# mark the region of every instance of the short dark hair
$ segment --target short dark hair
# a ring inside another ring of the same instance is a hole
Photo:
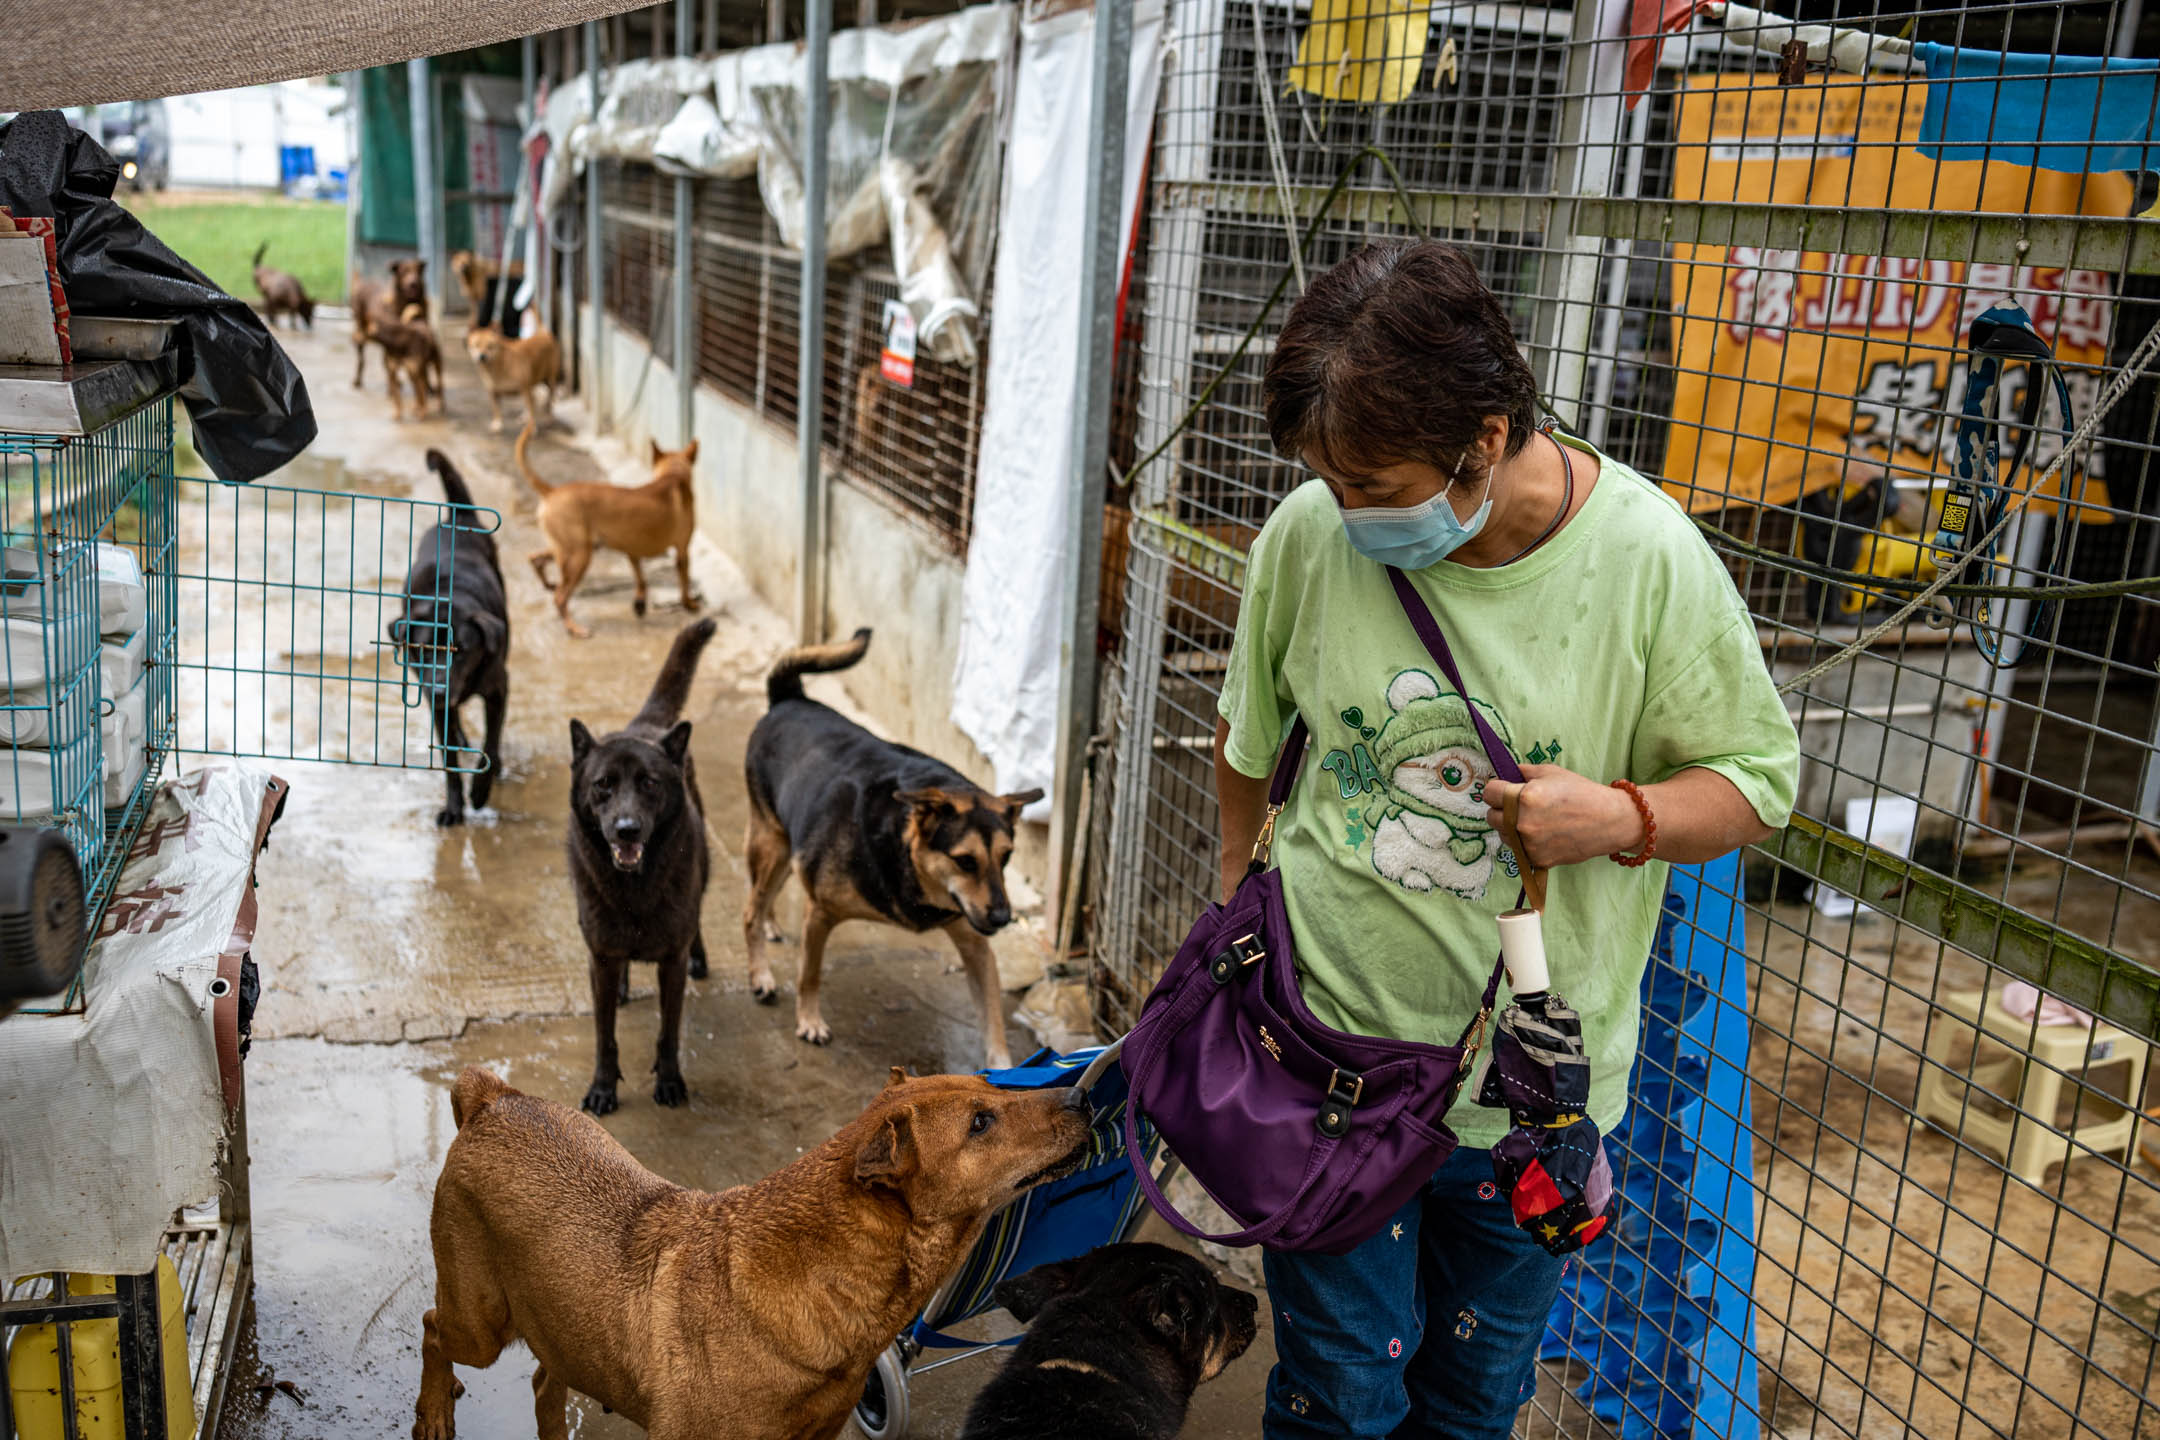
[[[1278,451],[1359,481],[1392,464],[1422,462],[1452,476],[1489,417],[1504,416],[1510,422],[1506,453],[1513,456],[1527,441],[1536,423],[1537,383],[1520,351],[1509,319],[1467,255],[1452,245],[1431,241],[1388,241],[1365,246],[1318,277],[1290,313],[1278,336],[1266,375],[1264,397],[1269,432]]]

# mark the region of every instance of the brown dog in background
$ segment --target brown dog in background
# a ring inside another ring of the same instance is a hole
[[[396,421],[405,419],[400,384],[401,377],[413,387],[417,417],[425,418],[432,389],[437,414],[444,413],[440,350],[432,330],[425,324],[423,307],[411,306],[398,318],[378,316],[370,327],[370,340],[383,350],[389,390]]]
[[[315,304],[297,278],[289,273],[262,263],[269,247],[265,242],[258,247],[252,261],[252,279],[262,298],[262,309],[266,322],[274,324],[280,314],[289,316],[294,329],[303,324],[311,330]]]
[[[481,375],[493,416],[489,429],[499,433],[504,427],[500,395],[522,393],[529,422],[537,424],[542,412],[538,404],[538,390],[544,386],[547,392],[547,414],[550,419],[561,372],[561,350],[553,334],[543,327],[512,341],[491,325],[474,326],[466,336],[466,350]]]
[[[428,312],[424,258],[392,262],[388,284],[353,275],[350,288],[352,337],[356,353],[354,388],[363,387],[366,346],[373,339],[377,323],[401,321],[417,305],[422,326],[426,324]]]
[[[827,1440],[842,1430],[877,1358],[970,1250],[990,1216],[1025,1189],[1075,1171],[1090,1151],[1090,1108],[1077,1088],[1006,1092],[974,1076],[907,1077],[899,1070],[862,1115],[808,1155],[759,1182],[713,1194],[687,1190],[650,1173],[592,1118],[510,1088],[492,1073],[473,1067],[457,1080],[451,1100],[458,1129],[435,1190],[431,1228],[436,1275],[435,1305],[422,1316],[422,1372],[413,1440],[452,1440],[458,1364],[486,1369],[512,1341],[524,1340],[538,1361],[533,1380],[539,1437],[562,1440],[571,1389],[623,1414],[657,1440]]]
[[[620,550],[630,561],[635,581],[634,613],[642,618],[648,609],[648,592],[642,562],[673,550],[684,610],[694,612],[700,607],[690,582],[688,549],[695,529],[694,466],[699,447],[694,439],[682,450],[669,452],[651,441],[652,479],[641,487],[622,487],[603,483],[549,484],[531,467],[526,450],[535,428],[531,415],[517,437],[515,455],[522,474],[540,497],[539,520],[549,548],[529,556],[536,574],[554,593],[555,606],[567,631],[575,638],[587,638],[590,632],[571,618],[568,605],[599,547]],[[550,561],[562,568],[559,582],[550,575]]]
[[[498,261],[481,256],[470,250],[458,250],[449,257],[449,265],[462,293],[468,298],[473,316],[480,317],[485,304],[488,282],[499,277],[503,269]],[[509,282],[513,285],[522,280],[524,272],[523,261],[513,261],[509,273]]]

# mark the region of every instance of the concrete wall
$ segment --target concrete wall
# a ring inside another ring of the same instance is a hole
[[[884,735],[947,761],[982,784],[991,783],[991,766],[950,718],[965,566],[929,529],[842,476],[829,485],[826,633],[837,638],[868,624],[877,635],[864,661],[844,678],[846,691]],[[710,386],[699,386],[694,411],[700,528],[734,559],[763,599],[785,617],[794,615],[801,511],[795,435]],[[675,380],[669,367],[648,357],[644,340],[609,321],[607,372],[601,404],[624,441],[641,449],[652,436],[671,448],[678,444]],[[1038,886],[1045,875],[1047,826],[1026,826],[1016,853],[1014,867]]]

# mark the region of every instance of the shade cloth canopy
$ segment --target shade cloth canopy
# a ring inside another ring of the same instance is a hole
[[[511,40],[646,7],[650,0],[524,0],[513,6],[494,0],[337,0],[228,0],[216,6],[178,0],[9,0],[7,45],[0,47],[0,110],[24,110],[164,97],[363,69]]]

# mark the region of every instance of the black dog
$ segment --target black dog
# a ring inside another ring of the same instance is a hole
[[[847,642],[788,650],[768,675],[769,710],[752,733],[745,758],[750,817],[745,848],[752,876],[743,919],[753,996],[763,1003],[777,990],[764,956],[771,904],[788,876],[792,857],[808,898],[797,999],[796,1034],[814,1045],[831,1040],[818,1000],[824,946],[833,928],[847,920],[873,920],[920,932],[941,928],[953,942],[971,978],[989,1066],[1010,1066],[995,958],[986,940],[1013,918],[1003,881],[1017,815],[1041,790],[1002,796],[988,793],[933,757],[880,739],[803,693],[801,675],[846,670],[866,653],[871,631],[862,628]]]
[[[618,1059],[614,1019],[632,961],[657,962],[661,1013],[653,1098],[663,1106],[680,1106],[689,1096],[677,1060],[686,980],[708,973],[698,917],[710,870],[702,805],[689,750],[691,722],[679,719],[699,657],[715,630],[709,617],[680,630],[644,706],[624,730],[596,740],[581,721],[571,720],[572,764],[568,857],[582,931],[591,955],[589,975],[595,1012],[597,1062],[583,1108],[600,1115],[617,1109]]]
[[[428,686],[434,730],[446,753],[447,801],[437,817],[438,827],[461,825],[467,812],[459,766],[469,765],[471,754],[458,709],[477,694],[485,707],[484,766],[471,780],[471,805],[485,808],[501,765],[500,745],[507,704],[510,631],[504,587],[493,535],[477,528],[472,515],[461,515],[431,528],[419,541],[405,584],[402,615],[388,626],[400,662],[418,683]],[[452,504],[472,508],[475,500],[459,472],[439,450],[429,449],[425,457]]]
[[[1161,1245],[1136,1243],[1106,1246],[1076,1260],[1038,1267],[995,1287],[995,1299],[1030,1328],[1003,1369],[977,1395],[967,1415],[962,1440],[1169,1440],[1182,1428],[1192,1392],[1245,1352],[1256,1336],[1257,1301],[1252,1294],[1220,1284],[1201,1260]]]

